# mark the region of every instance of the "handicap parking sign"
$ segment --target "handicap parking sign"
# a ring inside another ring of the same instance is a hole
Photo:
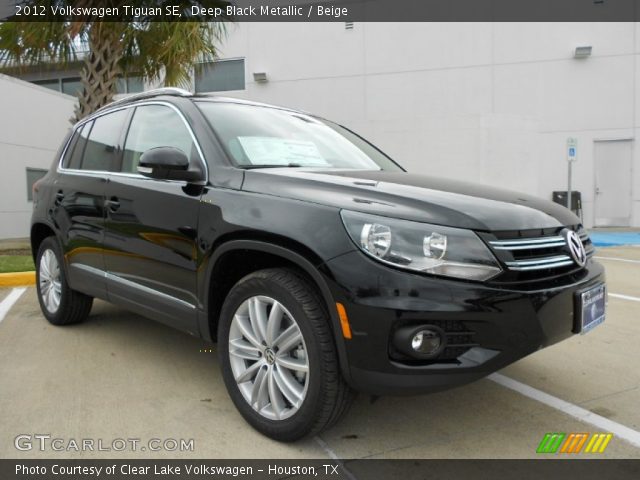
[[[572,162],[576,161],[577,157],[577,139],[571,137],[567,139],[567,161]]]

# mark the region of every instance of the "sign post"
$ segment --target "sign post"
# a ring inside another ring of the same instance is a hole
[[[567,152],[568,174],[567,202],[567,208],[571,210],[572,204],[572,167],[573,163],[577,160],[577,139],[573,137],[569,137],[567,140]]]

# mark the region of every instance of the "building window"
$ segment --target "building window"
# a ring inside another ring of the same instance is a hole
[[[65,78],[61,80],[62,86],[62,93],[73,96],[77,96],[82,90],[82,85],[80,77],[75,77],[71,78]]]
[[[81,77],[67,77],[65,78],[56,78],[32,81],[34,84],[56,91],[72,96],[77,96],[82,89]]]
[[[143,92],[144,90],[144,81],[142,77],[122,77],[117,79],[117,84],[116,88],[118,94],[127,94]]]
[[[34,84],[73,96],[77,96],[82,90],[81,77],[67,77],[63,78],[55,78],[31,81]],[[144,81],[142,77],[122,77],[117,79],[116,90],[118,94],[123,94],[138,93],[144,91]]]
[[[60,83],[59,79],[49,79],[47,80],[41,80],[33,81],[32,83],[52,90],[59,91],[60,91]]]
[[[31,168],[27,167],[26,169],[27,189],[27,197],[29,202],[33,201],[33,186],[35,183],[46,175],[47,171],[46,169]]]
[[[241,90],[245,90],[245,72],[244,59],[236,59],[232,60],[224,60],[197,64],[195,67],[195,92],[213,92],[220,91]]]

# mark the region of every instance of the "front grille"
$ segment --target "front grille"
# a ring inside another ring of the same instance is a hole
[[[495,280],[517,281],[543,279],[575,271],[580,269],[570,255],[566,242],[559,231],[543,231],[541,236],[522,235],[518,238],[514,238],[514,232],[499,232],[492,238],[486,239],[496,256],[506,268],[505,272]],[[594,255],[595,250],[587,233],[582,227],[574,227],[582,242],[588,258]]]

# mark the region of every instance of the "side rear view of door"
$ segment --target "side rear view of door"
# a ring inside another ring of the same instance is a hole
[[[104,239],[104,224],[105,220],[104,197],[109,172],[114,169],[121,149],[120,139],[127,113],[123,111],[115,111],[98,117],[82,125],[77,129],[68,146],[58,175],[55,181],[53,218],[62,234],[63,248],[68,264],[70,287],[94,296],[106,297],[104,278],[105,266],[102,250]]]

